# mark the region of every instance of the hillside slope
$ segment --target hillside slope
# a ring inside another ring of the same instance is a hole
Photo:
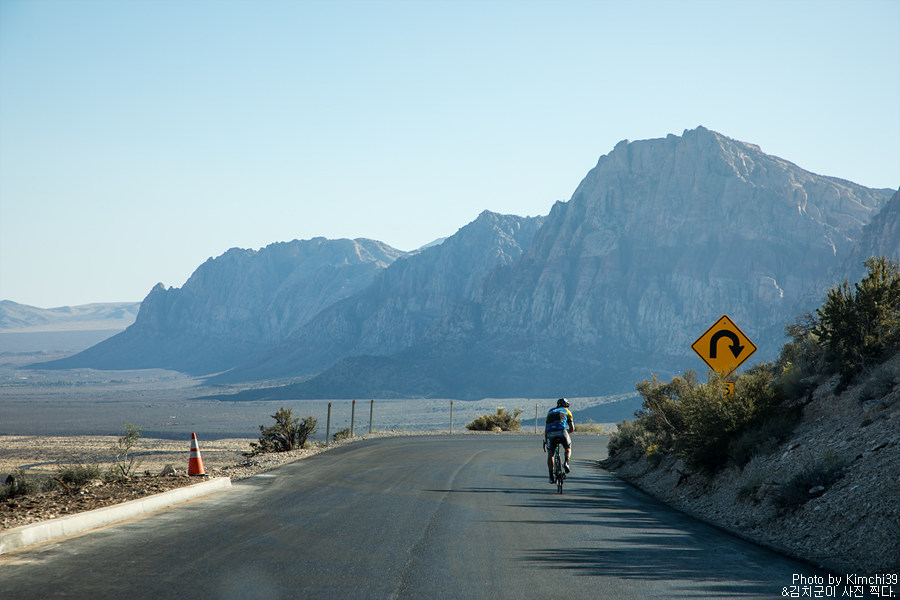
[[[632,449],[603,463],[605,467],[648,493],[688,513],[751,540],[840,573],[866,575],[900,572],[900,445],[897,433],[900,420],[900,354],[841,395],[832,393],[838,377],[817,381],[815,391],[803,409],[802,419],[791,435],[768,451],[755,456],[744,468],[731,467],[711,478],[698,473],[682,478],[690,469],[672,456],[658,463]],[[779,492],[801,478],[811,476],[831,464],[845,464],[844,475],[821,491],[813,482],[800,491],[813,498],[792,509],[781,509],[776,502]]]

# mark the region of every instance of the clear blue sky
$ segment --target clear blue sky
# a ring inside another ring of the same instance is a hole
[[[523,215],[547,214],[554,201],[567,200],[589,169],[620,140],[658,138],[702,125],[818,172],[874,187],[900,186],[900,1],[627,2],[373,1],[338,2],[254,0],[0,0],[0,298],[43,307],[142,299],[157,281],[179,288],[198,265],[232,247],[259,248],[274,242],[315,237],[369,237],[407,251],[454,232],[485,210]]]

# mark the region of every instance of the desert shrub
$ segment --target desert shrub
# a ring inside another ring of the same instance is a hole
[[[0,490],[0,500],[5,500],[16,497],[26,495],[37,490],[35,483],[31,479],[26,476],[24,470],[16,469],[6,478],[4,486]]]
[[[99,465],[95,464],[79,464],[74,464],[58,466],[55,476],[51,479],[68,492],[72,493],[82,488],[90,481],[96,479],[109,479],[116,476],[121,476],[121,471],[117,465],[114,470],[104,476]]]
[[[110,477],[122,477],[127,478],[133,476],[138,466],[136,457],[134,450],[141,436],[141,428],[129,422],[125,422],[124,425],[123,435],[117,439],[117,443],[110,449],[114,456],[115,463]]]
[[[755,424],[748,425],[743,432],[730,442],[728,448],[728,457],[730,464],[741,467],[748,463],[755,455],[767,453],[777,447],[780,442],[787,438],[799,422],[801,414],[799,407],[780,407],[767,411],[757,419]]]
[[[674,442],[674,448],[677,454],[685,459],[689,466],[714,471],[723,464],[730,439],[740,424],[742,404],[736,389],[734,398],[727,397],[723,378],[714,375],[708,385],[697,385],[691,388],[690,392],[682,396],[679,407],[682,416],[683,426]]]
[[[759,491],[765,483],[765,472],[757,470],[750,473],[738,491],[738,498],[746,501],[750,501],[757,505],[760,502]]]
[[[74,464],[70,465],[60,466],[57,470],[56,477],[67,484],[80,487],[94,479],[100,479],[102,475],[99,465],[83,464]]]
[[[637,443],[639,436],[638,426],[636,421],[630,420],[624,420],[617,425],[617,428],[610,437],[607,445],[608,453],[611,456],[623,451],[633,448]]]
[[[829,450],[816,460],[808,463],[787,482],[780,486],[774,497],[775,504],[783,511],[793,511],[811,499],[821,495],[843,475],[848,462]]]
[[[873,257],[865,261],[868,272],[861,281],[851,286],[847,280],[827,293],[826,301],[817,311],[818,323],[813,330],[827,350],[827,358],[832,372],[841,374],[838,390],[844,390],[856,375],[875,366],[900,350],[900,264],[883,256]]]
[[[478,417],[466,425],[466,429],[478,431],[492,431],[498,428],[501,431],[516,431],[521,430],[521,420],[519,417],[523,411],[517,407],[513,413],[509,413],[504,407],[499,407],[495,414],[486,414]]]
[[[612,434],[608,443],[608,453],[611,457],[620,452],[631,449],[635,449],[644,455],[647,449],[652,445],[656,445],[660,450],[664,450],[657,435],[646,428],[646,424],[639,418],[634,420],[625,420],[618,424],[616,431]]]
[[[667,383],[661,383],[656,376],[652,375],[650,380],[646,380],[637,384],[636,388],[643,398],[642,409],[635,415],[648,434],[652,434],[653,443],[659,443],[661,448],[665,450],[670,450],[674,448],[674,442],[684,429],[684,416],[681,403],[696,390],[698,378],[696,372],[688,369],[683,377],[676,377]]]
[[[733,398],[725,394],[725,380],[714,374],[707,385],[699,385],[682,402],[684,428],[675,445],[676,452],[691,466],[713,472],[728,463],[730,445],[748,430],[768,420],[775,408],[781,404],[782,398],[773,383],[772,364],[761,364],[736,378]],[[749,449],[745,447],[744,452],[749,454]]]
[[[783,345],[778,359],[775,364],[775,371],[777,375],[776,383],[787,398],[797,399],[807,395],[814,385],[810,378],[823,369],[824,348],[814,331],[819,325],[819,321],[813,314],[806,312],[797,318],[794,323],[785,326],[785,335],[791,339]]]
[[[590,433],[602,435],[611,433],[605,424],[597,424],[591,420],[586,423],[575,424],[574,429],[575,433]]]
[[[659,465],[664,457],[665,454],[659,444],[651,443],[646,447],[645,451],[645,455],[648,460],[654,467]]]
[[[301,419],[292,415],[292,409],[282,407],[272,416],[276,424],[269,427],[262,425],[258,426],[261,434],[257,443],[251,443],[251,454],[284,452],[302,448],[309,436],[316,432],[317,420],[311,416]]]
[[[351,438],[351,429],[348,427],[336,432],[333,436],[333,441],[339,441]]]
[[[726,395],[725,379],[717,374],[711,374],[706,384],[700,384],[695,372],[688,370],[683,377],[675,377],[670,382],[662,383],[655,376],[636,385],[643,398],[642,408],[637,412],[634,424],[622,423],[611,439],[608,448],[611,455],[631,447],[637,447],[649,458],[659,461],[666,453],[675,453],[684,459],[688,466],[714,472],[726,464],[729,458],[729,446],[747,430],[760,424],[784,398],[773,382],[773,365],[763,363],[736,378],[733,397]],[[739,451],[749,457],[753,453],[751,446],[760,440],[746,439]]]
[[[886,363],[876,368],[860,389],[858,399],[861,402],[880,399],[889,395],[893,388],[900,384],[900,354],[897,354],[897,359]]]

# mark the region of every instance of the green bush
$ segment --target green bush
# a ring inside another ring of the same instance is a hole
[[[663,450],[673,450],[675,439],[684,431],[684,417],[681,404],[685,399],[693,394],[697,386],[697,373],[688,369],[683,377],[676,377],[667,383],[660,383],[656,376],[652,375],[650,380],[646,380],[637,384],[636,388],[643,398],[642,409],[635,414],[642,426],[651,434],[653,439],[647,442],[659,444]]]
[[[281,407],[272,417],[276,421],[275,425],[268,427],[260,424],[259,428],[261,434],[257,443],[250,443],[251,449],[251,454],[284,452],[302,448],[309,436],[316,432],[317,420],[311,416],[302,419],[293,417],[291,409]]]
[[[659,461],[667,453],[676,453],[691,467],[713,472],[728,463],[730,445],[751,428],[759,425],[782,401],[782,395],[773,383],[772,364],[763,364],[736,378],[733,398],[727,395],[725,381],[720,375],[711,374],[707,384],[699,384],[696,373],[689,371],[667,383],[661,383],[655,376],[636,385],[644,400],[633,424],[622,423],[608,445],[610,456],[628,447],[637,447],[647,456]],[[771,436],[758,439],[747,438],[739,450],[742,455],[750,456],[754,451],[752,444],[761,443]]]
[[[494,415],[486,414],[478,417],[466,425],[467,429],[478,431],[492,431],[496,430],[505,431],[517,431],[521,430],[521,421],[519,417],[523,411],[517,407],[513,413],[509,413],[505,408],[499,407]]]
[[[82,486],[92,479],[100,479],[102,476],[100,467],[97,465],[76,464],[58,467],[56,477],[60,479],[67,484],[78,486]]]
[[[658,436],[649,430],[640,419],[635,420],[625,420],[618,424],[616,431],[612,434],[608,443],[608,453],[611,457],[620,452],[626,451],[630,449],[636,449],[642,456],[651,445],[661,446]]]
[[[785,327],[785,334],[791,340],[784,344],[775,365],[778,376],[778,383],[789,398],[799,398],[808,393],[812,384],[806,380],[821,371],[823,367],[824,349],[818,337],[813,331],[819,326],[819,321],[813,314],[806,312]]]
[[[58,467],[56,474],[52,479],[69,493],[73,493],[83,487],[90,481],[96,479],[109,479],[122,475],[117,465],[116,470],[112,470],[104,477],[99,465],[93,464],[73,464]]]
[[[822,307],[817,309],[818,323],[812,330],[826,349],[831,371],[842,375],[837,389],[844,390],[857,374],[876,366],[900,350],[900,264],[883,256],[870,258],[864,263],[868,270],[863,280],[851,286],[846,279],[841,285],[830,290]]]
[[[351,429],[348,427],[336,432],[332,437],[333,441],[339,441],[351,438]]]

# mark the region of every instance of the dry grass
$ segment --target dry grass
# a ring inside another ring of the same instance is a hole
[[[110,450],[117,442],[118,436],[82,436],[60,437],[0,435],[0,484],[14,469],[25,469],[27,473],[40,477],[55,473],[59,466],[83,463],[113,464],[114,458]],[[187,469],[190,447],[190,438],[183,441],[164,439],[140,438],[134,451],[138,458],[138,472],[158,473],[165,465],[172,464],[177,470]],[[257,440],[250,438],[230,438],[215,440],[198,440],[201,455],[206,469],[221,468],[243,461],[242,452],[248,451],[250,442]]]

